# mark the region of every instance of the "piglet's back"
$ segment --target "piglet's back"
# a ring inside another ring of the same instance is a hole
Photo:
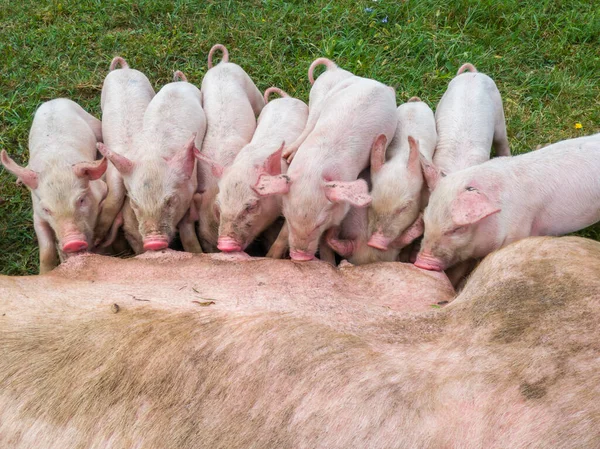
[[[53,161],[62,165],[69,165],[83,161],[91,161],[96,159],[96,146],[97,138],[102,136],[100,121],[88,113],[76,103],[68,99],[60,98],[43,103],[38,109],[35,114],[29,138],[29,146],[30,158],[28,168],[38,171],[42,171],[44,167]]]
[[[256,126],[256,117],[264,107],[264,100],[261,94],[245,71],[237,64],[226,62],[222,62],[208,71],[202,80],[203,105],[207,120],[207,132],[203,150],[206,155],[225,165],[232,161],[223,159],[230,159],[231,154],[221,148],[226,142],[237,141],[242,142],[237,151],[251,140]]]
[[[155,93],[149,80],[143,73],[134,69],[124,68],[111,71],[105,78],[101,96],[102,115],[104,142],[112,150],[123,155],[128,155],[131,150],[131,143],[135,136],[142,130],[144,113]]]

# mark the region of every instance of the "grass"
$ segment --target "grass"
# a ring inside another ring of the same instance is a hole
[[[229,47],[231,61],[241,64],[262,91],[273,84],[307,101],[310,87],[305,73],[311,61],[322,55],[333,59],[341,66],[361,76],[372,77],[395,87],[399,104],[416,94],[434,108],[460,64],[467,61],[494,78],[503,97],[510,143],[513,154],[529,151],[539,145],[600,131],[600,8],[591,1],[532,0],[474,1],[411,0],[407,1],[366,0],[312,1],[249,0],[185,1],[141,0],[130,2],[111,0],[19,2],[0,0],[0,58],[2,66],[0,81],[0,145],[21,163],[27,162],[27,136],[35,110],[41,102],[58,97],[70,97],[98,117],[101,86],[112,56],[123,55],[132,67],[144,71],[158,89],[170,80],[175,69],[182,70],[198,86],[206,69],[206,55],[212,44],[219,42]],[[30,195],[25,188],[14,186],[14,177],[0,170],[0,273],[17,275],[37,273],[37,248],[32,223]],[[600,224],[578,233],[600,241]]]

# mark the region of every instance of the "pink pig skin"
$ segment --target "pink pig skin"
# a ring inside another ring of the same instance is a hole
[[[251,141],[256,128],[256,118],[260,113],[265,103],[262,95],[248,75],[239,65],[229,62],[228,50],[222,44],[217,44],[210,50],[208,63],[209,69],[202,80],[203,106],[206,115],[207,125],[206,135],[201,150],[201,157],[198,164],[198,191],[201,195],[198,230],[201,246],[205,252],[217,252],[219,224],[218,211],[214,204],[218,193],[218,182],[224,168],[232,164],[241,149]],[[213,67],[212,56],[218,49],[224,53],[220,63]]]
[[[167,248],[179,228],[185,250],[191,252],[201,251],[194,229],[187,221],[194,221],[191,217],[197,218],[194,199],[197,188],[196,161],[193,149],[202,146],[206,125],[206,121],[202,107],[200,90],[186,81],[168,83],[160,90],[148,105],[143,117],[142,130],[134,137],[128,156],[117,153],[107,146],[100,145],[99,150],[109,159],[122,176],[128,195],[128,208],[123,214],[125,232],[135,252],[161,250]],[[185,75],[176,73],[176,78],[183,79]]]
[[[479,72],[468,62],[459,69],[457,75],[449,84],[448,88],[436,108],[435,116],[438,138],[436,149],[432,161],[424,156],[422,160],[425,177],[430,190],[434,188],[441,174],[447,174],[489,161],[492,143],[498,156],[511,156],[506,133],[506,128],[501,96],[493,80],[485,74]]]
[[[398,124],[394,138],[385,152],[371,153],[371,172],[373,183],[371,194],[373,200],[369,208],[369,245],[386,251],[389,245],[404,232],[413,225],[426,205],[427,193],[419,160],[420,154],[430,160],[435,149],[437,137],[434,115],[430,107],[415,96],[406,103],[398,107],[396,113]]]
[[[397,126],[395,96],[392,89],[376,81],[353,76],[337,84],[324,101],[323,108],[314,129],[300,147],[285,176],[261,176],[256,190],[264,196],[283,194],[283,210],[289,230],[290,255],[295,260],[309,260],[313,258],[321,236],[328,228],[339,225],[351,206],[366,207],[371,202],[366,181],[357,178],[360,172],[368,166],[372,146],[385,146],[391,140]]]
[[[347,261],[355,265],[386,261],[395,261],[399,259],[400,250],[422,234],[423,217],[419,216],[414,225],[405,230],[395,242],[388,242],[389,248],[383,249],[373,248],[369,239],[368,212],[366,208],[351,207],[340,226],[330,228],[325,235],[326,244]],[[360,178],[365,180],[371,187],[369,170],[367,169],[360,173]]]
[[[29,162],[26,168],[20,166],[13,161],[3,149],[1,156],[2,164],[31,190],[34,226],[40,250],[40,274],[47,273],[70,255],[93,248],[93,231],[107,194],[107,184],[101,179],[108,166],[107,159],[96,160],[96,142],[102,140],[101,122],[88,113],[76,103],[67,99],[55,99],[42,104],[36,112],[29,136]]]
[[[354,76],[352,73],[340,68],[332,61],[326,58],[317,58],[310,66],[308,70],[308,77],[312,86],[309,97],[309,113],[307,122],[305,128],[300,136],[292,142],[287,143],[283,153],[283,158],[287,160],[288,164],[292,161],[294,156],[298,149],[315,127],[320,113],[323,108],[324,104],[323,100],[330,94],[332,90],[337,84],[346,79]],[[319,76],[315,82],[314,76],[314,69],[320,65],[326,66],[326,71]]]
[[[532,236],[557,236],[576,231],[600,221],[600,133],[591,136],[562,141],[539,150],[510,158],[497,158],[480,165],[456,172],[441,179],[432,194],[424,215],[425,233],[416,265],[424,269],[443,270],[459,262],[472,258],[480,258],[517,240]]]
[[[147,77],[139,71],[131,68],[123,58],[115,56],[110,65],[110,71],[104,80],[101,96],[103,141],[106,146],[118,154],[129,157],[134,150],[133,145],[134,140],[142,131],[144,114],[155,93]],[[122,176],[113,164],[109,164],[106,174],[106,180],[108,187],[108,194],[95,229],[95,239],[98,244],[104,239],[103,246],[107,246],[111,244],[109,236],[113,236],[117,233],[112,229],[116,218],[123,205],[126,194]]]
[[[287,164],[281,156],[284,142],[295,140],[303,130],[308,116],[308,107],[304,102],[290,97],[285,92],[277,90],[283,97],[269,102],[260,113],[257,127],[251,142],[240,151],[231,165],[223,170],[223,174],[218,184],[219,190],[216,201],[220,216],[218,247],[222,252],[243,251],[252,241],[281,215],[281,198],[274,196],[262,197],[253,190],[261,174],[276,175],[287,172]],[[265,94],[265,98],[269,92],[275,90],[271,87]]]

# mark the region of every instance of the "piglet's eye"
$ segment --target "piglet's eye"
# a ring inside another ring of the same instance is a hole
[[[406,206],[402,207],[397,208],[394,212],[396,216],[397,215],[398,215],[404,212],[406,208]]]
[[[167,207],[174,207],[178,202],[178,197],[175,195],[168,197],[165,204],[166,204]]]
[[[86,203],[86,198],[87,197],[83,196],[78,199],[77,204],[78,207],[83,207]]]
[[[459,234],[465,231],[466,230],[466,226],[460,226],[456,227],[445,233],[448,235],[452,235]]]
[[[252,212],[256,210],[257,210],[258,206],[258,202],[254,202],[256,203],[251,203],[247,205],[246,206],[245,211],[248,212]]]
[[[52,214],[51,210],[45,207],[41,208],[43,209],[44,213],[50,216],[52,215]]]

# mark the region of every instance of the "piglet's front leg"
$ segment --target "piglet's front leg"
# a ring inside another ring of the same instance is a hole
[[[108,193],[99,216],[94,233],[96,246],[101,245],[104,247],[109,246],[111,242],[107,234],[113,231],[110,228],[114,227],[114,223],[123,206],[125,195],[125,189],[121,175],[113,166],[109,166],[106,176],[106,182],[108,186]]]
[[[284,223],[278,236],[266,255],[266,257],[277,259],[282,259],[289,246],[288,242],[289,234],[287,223]]]
[[[45,274],[58,266],[58,254],[56,249],[54,232],[52,230],[49,224],[34,213],[34,227],[38,241],[39,247],[40,270],[40,274]]]
[[[198,209],[201,199],[201,194],[195,194],[193,199],[190,204],[190,207],[183,218],[178,225],[179,234],[184,250],[191,253],[203,253],[202,249],[195,230],[195,224],[199,219]]]
[[[139,227],[137,219],[133,210],[129,203],[129,199],[126,198],[122,209],[123,227],[124,234],[129,244],[136,254],[140,254],[144,252],[142,238],[139,232]]]

